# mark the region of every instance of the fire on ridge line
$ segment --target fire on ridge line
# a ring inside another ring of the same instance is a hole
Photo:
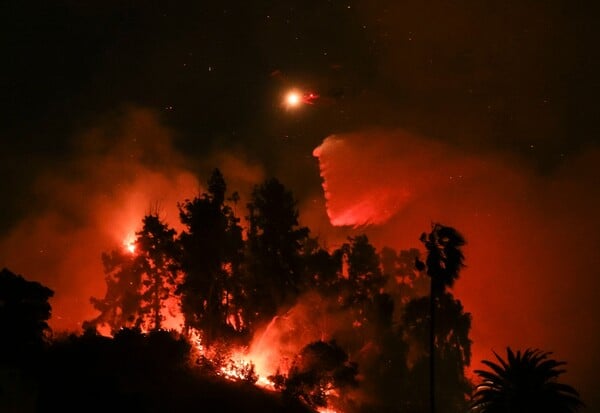
[[[276,390],[275,383],[269,379],[268,367],[258,361],[261,358],[259,354],[256,358],[242,350],[238,350],[232,354],[228,363],[220,368],[218,375],[228,380],[235,381],[241,381],[246,380],[249,369],[253,367],[256,378],[254,385],[271,391]],[[207,355],[206,347],[201,344],[201,334],[193,329],[190,336],[194,346],[201,355]],[[326,406],[315,409],[319,413],[344,413]],[[258,360],[255,362],[254,359]]]

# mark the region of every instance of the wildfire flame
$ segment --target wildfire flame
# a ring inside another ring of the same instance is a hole
[[[270,390],[275,390],[275,384],[268,377],[273,373],[270,368],[260,363],[254,362],[261,359],[260,355],[252,355],[247,348],[232,349],[227,362],[220,366],[216,374],[228,380],[235,381],[248,381],[260,387]],[[214,349],[208,348],[203,344],[200,333],[193,329],[189,337],[199,355],[209,360],[213,359],[213,353],[218,353],[220,349]]]
[[[290,369],[290,363],[293,358],[304,345],[319,338],[314,334],[307,336],[295,336],[295,340],[290,340],[290,335],[297,331],[299,324],[305,325],[306,320],[298,316],[304,312],[300,311],[296,315],[292,310],[284,315],[274,317],[268,325],[254,336],[249,346],[243,346],[237,347],[226,344],[224,348],[219,345],[207,346],[202,340],[202,332],[194,329],[186,330],[186,335],[195,350],[198,365],[207,365],[213,373],[227,380],[239,382],[247,382],[270,391],[275,391],[279,389],[272,376],[279,375],[286,376]],[[173,296],[166,299],[161,312],[162,319],[161,328],[184,334],[184,320],[177,297]],[[136,237],[129,233],[122,241],[124,250],[130,254],[136,254]],[[304,96],[296,92],[291,92],[287,99],[289,105],[298,105],[304,103]],[[316,410],[320,413],[342,413],[327,406]],[[230,325],[235,326],[239,321],[232,320]],[[148,333],[147,326],[142,326],[142,331]],[[104,335],[110,335],[110,331],[106,331]],[[331,389],[327,389],[327,394],[331,394]],[[310,93],[309,98],[316,96]]]
[[[186,336],[193,349],[192,353],[195,360],[195,365],[201,368],[208,367],[212,373],[226,380],[249,383],[269,391],[281,391],[280,384],[275,381],[281,376],[286,377],[290,369],[289,351],[298,352],[285,347],[278,339],[278,335],[288,336],[290,326],[286,317],[276,315],[263,331],[255,335],[249,346],[239,346],[223,343],[208,346],[203,341],[201,331],[194,329],[184,329],[184,317],[177,305],[177,300],[171,296],[166,302],[163,314],[162,329],[177,332]],[[344,413],[338,409],[330,405],[316,409],[320,413]],[[334,388],[326,388],[324,393],[337,399],[339,395]],[[298,342],[292,347],[299,348],[306,344],[306,340],[298,337]],[[111,331],[105,330],[101,335],[112,336]],[[142,326],[142,333],[149,333],[148,329]]]
[[[123,247],[124,245],[125,250],[131,254],[135,254],[136,250],[135,239],[133,236],[129,235],[130,236],[127,236],[123,242]]]
[[[293,350],[284,346],[280,341],[282,337],[288,337],[290,328],[294,329],[288,316],[276,316],[261,332],[255,335],[249,347],[228,347],[224,349],[216,345],[212,347],[204,345],[201,332],[192,330],[189,336],[191,342],[201,358],[206,360],[212,368],[217,367],[215,373],[226,380],[251,383],[257,386],[270,391],[277,391],[278,387],[273,376],[278,375],[287,376],[290,369],[289,352],[297,353],[298,349],[304,345],[306,340],[296,336],[299,339]],[[320,413],[344,413],[336,406],[330,405],[316,409]],[[335,388],[327,388],[325,394],[336,399],[339,395]],[[224,360],[218,361],[223,354],[227,354]]]

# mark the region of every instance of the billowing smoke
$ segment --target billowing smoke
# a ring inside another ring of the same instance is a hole
[[[360,226],[378,247],[386,245],[400,250],[419,246],[419,235],[430,228],[431,221],[456,227],[469,241],[465,251],[467,267],[455,287],[455,294],[473,315],[474,365],[478,368],[480,359],[493,357],[491,350],[502,352],[507,344],[517,349],[529,346],[556,352],[555,357],[568,361],[569,379],[582,390],[584,399],[593,397],[591,366],[599,364],[596,350],[600,345],[598,319],[590,311],[598,300],[600,228],[596,214],[600,207],[597,166],[600,159],[600,152],[594,149],[566,161],[551,174],[544,176],[522,167],[513,159],[469,152],[457,147],[401,132],[370,132],[330,136],[313,152],[319,161],[328,216],[334,225]]]
[[[55,290],[51,327],[55,330],[78,330],[84,320],[93,318],[96,314],[89,301],[90,296],[103,297],[106,288],[100,256],[104,252],[121,247],[134,238],[141,225],[143,215],[155,211],[170,225],[181,231],[177,203],[203,192],[203,184],[212,168],[220,167],[231,188],[241,191],[243,197],[262,176],[262,169],[233,153],[208,154],[201,160],[186,159],[173,145],[174,133],[163,125],[155,112],[138,108],[127,108],[119,116],[104,119],[84,133],[75,137],[72,144],[74,156],[41,172],[32,190],[39,201],[21,221],[14,224],[11,230],[0,242],[0,264],[28,278],[39,281]]]

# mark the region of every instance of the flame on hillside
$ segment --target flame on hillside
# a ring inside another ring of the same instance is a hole
[[[325,310],[314,304],[322,298],[315,296],[306,297],[284,314],[274,317],[269,324],[257,332],[248,346],[236,346],[222,341],[211,345],[205,345],[200,331],[192,329],[188,332],[188,337],[194,349],[193,361],[198,368],[207,370],[211,373],[230,381],[249,383],[270,391],[278,391],[282,389],[281,379],[288,376],[295,360],[304,347],[310,343],[329,338],[329,334],[321,329],[328,324],[318,318],[325,318]],[[334,403],[341,397],[336,388],[325,388],[324,392],[329,405],[315,409],[320,413],[343,413]],[[314,316],[320,312],[320,316]]]

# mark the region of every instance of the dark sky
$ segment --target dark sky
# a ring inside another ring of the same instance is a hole
[[[596,44],[595,13],[579,2],[475,2],[319,1],[186,2],[108,1],[3,2],[2,9],[2,119],[0,132],[5,143],[2,153],[2,173],[12,181],[28,181],[39,172],[34,165],[59,162],[70,156],[73,136],[129,104],[157,110],[160,120],[177,131],[176,148],[199,157],[209,149],[239,145],[252,156],[274,169],[281,150],[302,151],[314,147],[325,135],[371,126],[399,127],[476,149],[512,152],[541,170],[553,169],[566,156],[595,141],[598,133],[598,49]],[[277,97],[286,84],[308,86],[323,95],[322,103],[301,118],[282,117]],[[19,211],[11,200],[3,206],[3,217]],[[18,168],[26,158],[29,168]],[[4,230],[12,220],[2,221]]]
[[[8,1],[1,2],[0,126],[1,148],[0,264],[57,289],[54,326],[73,328],[91,312],[87,297],[103,294],[99,254],[136,229],[139,216],[153,202],[162,203],[167,215],[176,216],[175,204],[200,189],[210,168],[222,167],[233,189],[245,191],[265,176],[278,175],[297,195],[306,224],[332,245],[351,231],[330,223],[362,227],[379,246],[414,247],[432,220],[443,220],[462,229],[471,246],[471,264],[457,293],[474,316],[475,358],[487,357],[532,324],[541,330],[513,343],[541,347],[572,363],[576,381],[593,407],[592,372],[600,367],[598,355],[589,361],[581,354],[595,354],[600,344],[598,318],[590,314],[598,298],[599,196],[597,181],[600,70],[598,13],[583,1],[421,1],[373,0],[221,1],[53,1]],[[315,103],[292,111],[281,106],[283,95],[291,86],[320,94]],[[322,143],[318,159],[312,153]]]

